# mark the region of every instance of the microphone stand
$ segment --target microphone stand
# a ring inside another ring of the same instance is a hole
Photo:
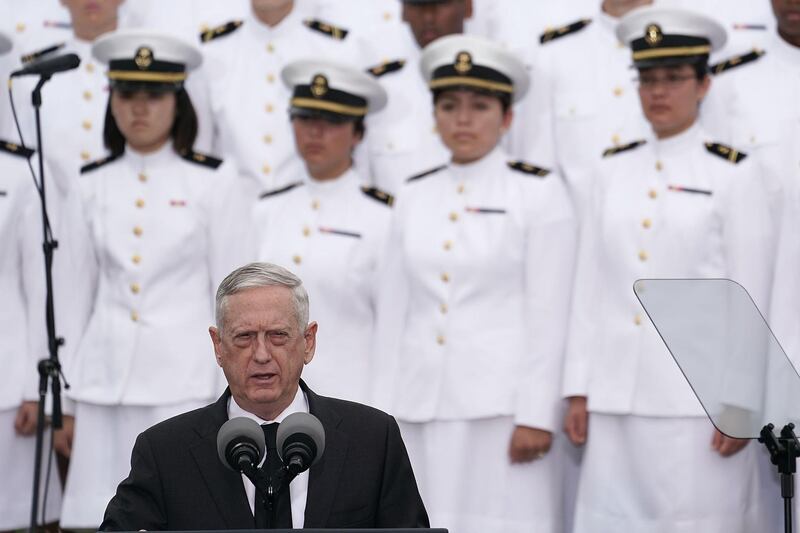
[[[42,458],[45,424],[45,408],[48,383],[50,383],[53,397],[53,404],[51,424],[54,429],[60,429],[63,425],[61,402],[61,367],[58,357],[58,349],[65,341],[56,335],[52,272],[53,253],[59,245],[52,235],[47,212],[42,137],[41,131],[40,110],[42,102],[41,89],[50,78],[51,74],[44,74],[40,78],[32,94],[35,117],[39,173],[39,194],[41,206],[43,237],[43,246],[46,286],[46,319],[49,357],[39,361],[37,368],[39,374],[38,405],[32,502],[29,533],[36,533],[42,465]],[[65,388],[69,387],[65,379]]]
[[[772,464],[776,466],[780,475],[781,485],[781,493],[784,503],[784,533],[792,533],[792,501],[794,490],[794,475],[796,471],[796,460],[800,455],[800,443],[794,432],[794,424],[790,423],[783,427],[778,437],[773,432],[775,426],[770,423],[762,428],[758,441],[766,446],[769,452]]]

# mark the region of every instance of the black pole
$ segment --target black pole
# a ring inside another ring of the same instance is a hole
[[[792,521],[792,504],[794,489],[794,475],[796,471],[796,460],[800,455],[800,444],[794,432],[794,424],[790,423],[783,427],[778,437],[774,433],[774,424],[769,424],[763,427],[758,440],[765,445],[769,452],[772,464],[776,466],[780,475],[781,493],[784,503],[784,533],[792,533],[793,526]]]
[[[34,106],[38,155],[39,177],[38,189],[40,199],[42,219],[44,263],[45,269],[46,291],[45,307],[49,357],[40,361],[37,368],[40,376],[34,469],[33,489],[29,533],[35,533],[37,526],[37,519],[41,479],[42,457],[45,423],[45,408],[48,382],[52,384],[53,401],[52,424],[53,430],[62,428],[61,391],[60,375],[61,370],[58,354],[59,347],[63,344],[63,340],[56,335],[52,273],[53,253],[59,244],[53,238],[47,213],[43,151],[40,116],[41,98],[41,88],[50,79],[50,75],[42,75],[32,94],[32,102]]]

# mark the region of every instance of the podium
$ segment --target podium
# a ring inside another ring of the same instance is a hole
[[[310,528],[308,529],[271,529],[267,530],[261,529],[241,530],[199,530],[173,531],[169,533],[263,533],[267,531],[278,533],[296,533],[300,531],[307,533],[448,533],[448,530],[443,528],[389,528],[355,529],[340,528],[322,529]],[[148,533],[161,533],[163,532],[151,531]],[[140,533],[135,531],[121,533]]]
[[[781,477],[781,496],[784,501],[785,532],[792,532],[792,504],[796,459],[800,454],[800,443],[792,430],[800,423],[800,377],[747,291],[736,282],[725,279],[643,279],[635,282],[633,288],[639,301],[715,427],[730,438],[757,439],[768,448],[772,463],[777,467]],[[776,436],[776,427],[782,428]]]

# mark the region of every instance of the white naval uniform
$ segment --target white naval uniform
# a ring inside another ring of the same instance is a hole
[[[357,50],[349,33],[343,40],[310,28],[303,23],[314,14],[302,4],[297,4],[289,15],[273,28],[257,20],[252,14],[245,18],[241,26],[229,34],[219,36],[205,43],[202,48],[205,56],[202,72],[209,86],[210,100],[215,122],[215,152],[236,160],[242,172],[260,184],[262,190],[277,188],[302,173],[302,164],[296,155],[293,137],[287,116],[291,92],[282,82],[280,76],[281,69],[290,62],[300,59],[327,58],[340,62],[359,65],[356,61]]]
[[[415,472],[425,472],[419,483],[433,525],[457,532],[494,530],[523,531],[559,531],[560,518],[560,478],[552,455],[529,465],[511,465],[506,452],[515,424],[553,431],[558,427],[558,386],[571,280],[576,228],[568,196],[558,175],[544,177],[509,169],[505,153],[497,148],[479,161],[466,165],[452,165],[407,184],[398,198],[381,282],[375,394],[376,401],[401,421]],[[463,436],[483,434],[480,449],[488,450],[468,469],[463,465],[473,442]],[[532,471],[538,468],[536,475],[523,474],[510,483],[492,477],[484,479],[484,472]],[[474,486],[486,501],[477,509],[472,499],[447,496]]]
[[[396,26],[402,23],[402,3],[395,0],[348,0],[344,3],[340,0],[314,0],[317,5],[318,16],[322,19],[347,28],[351,28],[360,33],[390,31]]]
[[[435,127],[432,95],[421,74],[419,64],[421,51],[408,24],[402,24],[391,31],[387,30],[381,37],[373,32],[372,39],[364,39],[369,43],[380,43],[362,53],[372,67],[379,67],[384,62],[403,61],[402,69],[383,74],[377,79],[388,93],[388,103],[385,109],[367,117],[368,135],[357,151],[357,163],[360,174],[368,178],[375,186],[392,194],[398,194],[408,177],[446,163],[450,156],[442,142]]]
[[[388,197],[381,201],[369,196],[362,190],[360,178],[352,169],[332,181],[317,181],[304,174],[301,183],[290,190],[261,199],[254,208],[253,224],[258,233],[256,258],[288,267],[300,277],[310,296],[310,320],[318,322],[317,351],[311,364],[304,368],[303,375],[321,394],[366,403],[369,399],[373,334],[375,327],[376,289],[376,272],[388,233],[391,214]]]
[[[32,481],[33,477],[35,452],[35,437],[18,436],[13,427],[18,408],[23,401],[34,401],[38,399],[38,376],[36,370],[38,360],[47,356],[46,343],[36,336],[44,335],[44,261],[41,249],[42,237],[38,198],[24,157],[0,152],[0,268],[0,292],[2,299],[0,310],[0,358],[3,370],[0,391],[0,470],[4,480],[0,487],[0,530],[20,529],[29,525]],[[44,503],[44,486],[49,485],[47,500],[46,523],[58,519],[61,496],[61,489],[55,465],[47,477],[48,452],[44,451],[41,481],[40,512]],[[46,429],[43,450],[49,450],[49,430]]]
[[[76,429],[70,470],[65,491],[62,524],[67,527],[97,527],[117,484],[127,473],[131,450],[137,433],[166,418],[212,401],[222,391],[222,380],[206,330],[213,322],[214,294],[217,282],[231,269],[217,232],[227,189],[236,181],[223,166],[216,169],[180,158],[169,143],[156,152],[144,156],[129,150],[116,159],[102,163],[79,177],[86,240],[91,240],[98,275],[94,281],[91,314],[69,371],[71,382],[70,397],[76,400]]]
[[[631,287],[640,278],[729,278],[743,285],[763,310],[769,300],[773,238],[766,192],[755,165],[746,159],[736,164],[708,151],[703,143],[713,140],[696,124],[683,133],[665,140],[648,139],[645,144],[605,157],[595,177],[591,208],[583,225],[564,377],[564,396],[588,396],[590,427],[580,484],[575,520],[577,533],[615,531],[749,531],[760,502],[746,490],[717,492],[717,499],[673,498],[667,507],[659,494],[702,494],[706,489],[698,479],[723,479],[721,470],[737,471],[739,484],[749,483],[755,474],[754,447],[749,446],[726,463],[710,448],[713,429],[691,389],[652,325],[645,317]],[[647,470],[618,477],[613,498],[609,497],[607,470],[630,471],[630,464],[654,466],[650,483]],[[676,431],[675,421],[685,421],[685,438],[675,438],[665,446],[658,435]],[[705,443],[697,443],[698,421],[706,427]],[[636,434],[636,438],[619,441],[622,433]],[[670,477],[670,484],[661,484],[659,475]],[[702,455],[694,448],[701,444]]]
[[[605,148],[640,138],[650,130],[642,113],[634,80],[636,74],[631,68],[630,49],[618,41],[614,32],[618,20],[599,10],[585,19],[592,20],[588,25],[572,33],[552,39],[536,49],[536,56],[528,59],[532,66],[532,93],[522,103],[512,129],[510,152],[516,157],[557,167],[567,182],[579,216],[584,213],[590,192],[594,166],[600,162]]]

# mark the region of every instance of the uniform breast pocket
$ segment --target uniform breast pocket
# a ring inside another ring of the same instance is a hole
[[[721,227],[715,207],[715,193],[711,187],[703,185],[680,185],[676,183],[667,187],[665,207],[661,224],[664,230],[663,243],[667,247],[666,254],[675,257],[680,257],[686,259],[702,257],[718,247],[714,242],[719,240],[721,233]],[[656,220],[654,226],[660,222]]]
[[[568,91],[564,93],[556,95],[554,101],[554,113],[557,121],[568,123],[574,121],[580,121],[589,119],[597,114],[598,97],[596,93],[592,91]]]
[[[194,199],[182,196],[171,196],[162,200],[155,216],[150,221],[151,228],[150,233],[156,248],[160,249],[164,253],[176,255],[186,254],[190,250],[205,249],[205,227],[203,221],[203,208],[196,203]]]

